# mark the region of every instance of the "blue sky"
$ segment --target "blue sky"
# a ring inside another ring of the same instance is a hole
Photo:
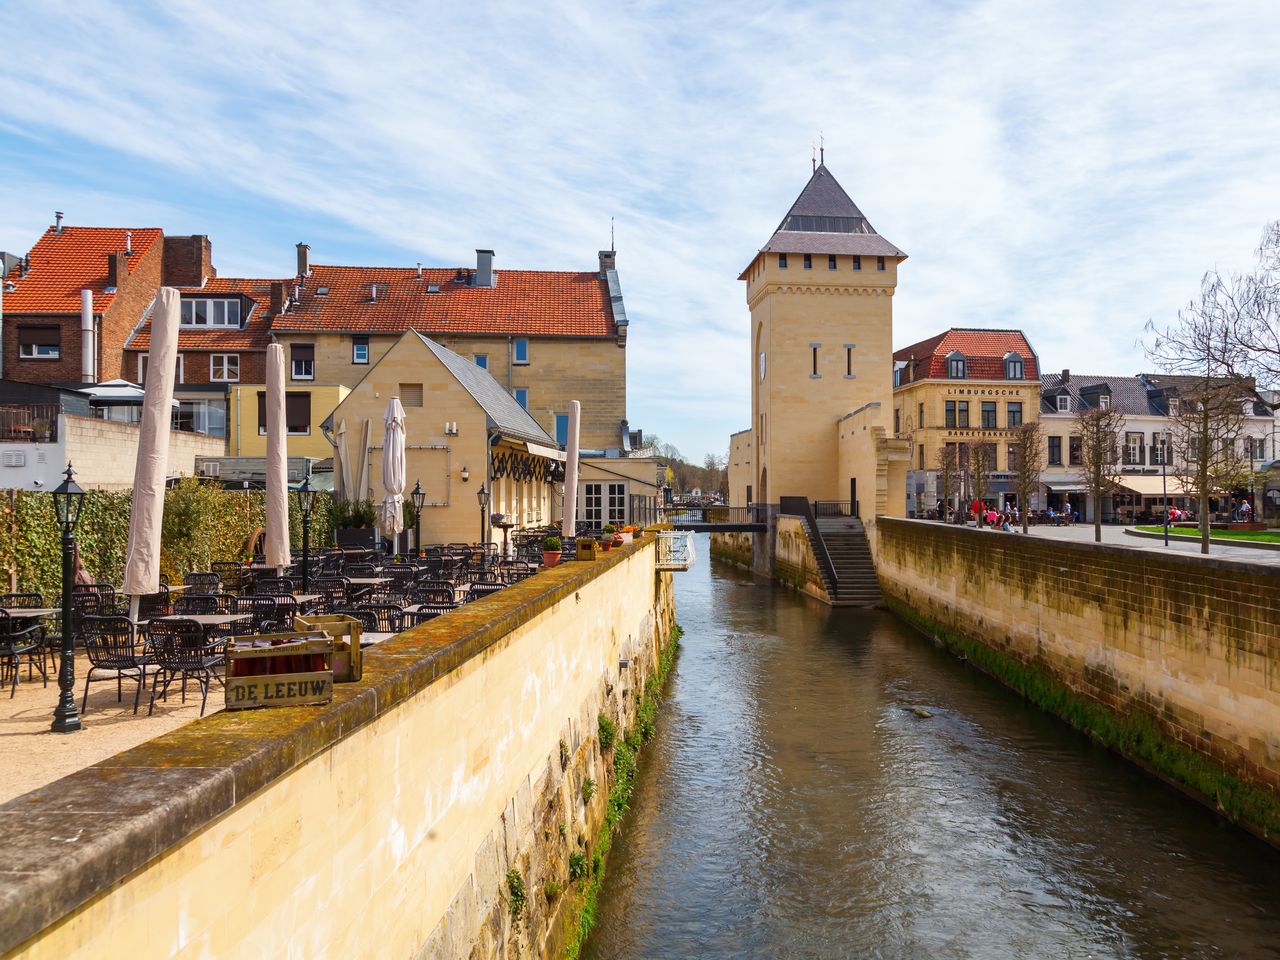
[[[902,346],[951,325],[1022,327],[1048,369],[1131,374],[1144,366],[1137,342],[1147,318],[1171,319],[1209,267],[1246,268],[1265,222],[1280,217],[1280,88],[1273,59],[1280,46],[1280,3],[1042,3],[1001,0],[966,3],[549,4],[237,3],[7,3],[0,5],[0,249],[26,250],[60,208],[70,223],[145,226],[210,235],[222,275],[288,275],[296,241],[309,241],[318,263],[466,264],[477,247],[494,247],[500,268],[592,269],[615,217],[619,268],[630,319],[629,410],[632,424],[660,434],[693,458],[727,449],[727,433],[747,426],[750,364],[747,313],[738,276],[808,178],[810,143],[824,131],[828,165],[880,232],[909,253],[895,301],[895,343]]]

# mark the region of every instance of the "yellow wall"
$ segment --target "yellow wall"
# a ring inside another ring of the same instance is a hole
[[[813,500],[848,500],[850,478],[838,470],[836,420],[872,401],[884,404],[873,415],[891,430],[892,358],[892,297],[896,284],[897,261],[886,257],[886,271],[877,272],[875,257],[862,257],[863,270],[853,271],[851,256],[837,256],[837,270],[828,270],[827,255],[813,255],[814,269],[804,270],[802,255],[790,254],[788,269],[779,268],[777,254],[760,254],[746,272],[748,304],[751,310],[753,428],[756,448],[754,499],[776,503],[780,496],[806,496]],[[812,376],[812,343],[819,343],[817,379]],[[765,377],[760,378],[759,353],[766,353]],[[851,366],[847,366],[845,344],[853,344]]]
[[[297,740],[284,772],[267,774],[265,785],[215,816],[201,813],[194,833],[155,856],[28,942],[22,955],[30,960],[103,960],[116,957],[349,958],[540,954],[541,937],[557,919],[541,893],[549,879],[568,889],[567,852],[583,837],[594,837],[606,809],[610,776],[596,746],[598,712],[615,716],[624,730],[671,625],[670,574],[657,574],[652,540],[597,563],[599,575],[575,580],[588,564],[567,564],[477,603],[471,620],[470,606],[365,651],[365,681],[338,688],[331,706],[214,714],[114,760],[129,772],[144,774],[170,738],[185,760],[207,748],[212,766],[226,766],[225,750],[250,738]],[[423,659],[483,624],[485,613],[505,626],[456,664],[446,656],[440,677],[429,679]],[[131,849],[147,849],[149,806],[132,803],[129,814],[97,820],[91,845],[134,824]],[[524,876],[530,900],[521,919],[512,920],[503,892],[508,868]],[[570,828],[553,858],[541,850],[546,810]],[[580,800],[585,775],[600,784],[591,805]],[[373,711],[373,685],[391,705]]]
[[[626,351],[612,338],[568,338],[530,337],[527,364],[515,365],[511,337],[433,335],[432,340],[469,359],[476,354],[487,354],[490,374],[513,394],[516,388],[528,388],[528,411],[550,436],[555,437],[555,414],[567,414],[570,399],[581,401],[581,444],[584,449],[619,448],[621,441],[620,425],[626,416]],[[290,342],[315,344],[315,383],[344,384],[353,388],[402,335],[370,336],[370,364],[352,364],[352,337],[348,334],[311,334],[281,333],[278,337],[288,358]],[[310,381],[291,381],[291,386],[300,386]]]
[[[236,384],[231,387],[228,403],[228,430],[226,453],[230,456],[264,457],[266,453],[266,436],[258,432],[257,394],[265,390],[265,384]],[[297,384],[290,382],[285,389],[287,393],[309,393],[311,398],[311,426],[309,435],[291,435],[287,438],[288,456],[311,457],[322,459],[333,456],[333,450],[319,426],[350,391],[346,386],[311,384]]]
[[[904,517],[906,512],[905,485],[909,456],[909,447],[906,441],[892,437],[884,426],[880,408],[873,403],[840,419],[838,425],[838,458],[841,475],[856,477],[859,511],[869,533],[873,532],[876,518],[881,516]]]
[[[1008,426],[1007,405],[1010,401],[1022,403],[1023,423],[1039,419],[1040,386],[1037,381],[981,380],[918,380],[898,387],[893,394],[893,404],[898,413],[899,425],[898,436],[910,440],[912,447],[911,469],[920,470],[919,445],[925,446],[924,470],[936,470],[939,450],[947,443],[987,442],[996,444],[997,461],[994,471],[1008,471],[1008,446],[1012,441],[1012,431]],[[968,401],[970,428],[945,428],[945,404],[947,400]],[[997,405],[997,429],[985,431],[981,426],[982,401],[994,401]],[[919,406],[924,403],[924,428],[919,428]]]
[[[731,435],[727,470],[729,506],[746,506],[755,499],[755,464],[753,431],[749,429]],[[748,496],[748,488],[751,488],[751,496]]]

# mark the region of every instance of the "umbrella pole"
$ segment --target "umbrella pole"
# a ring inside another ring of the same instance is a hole
[[[129,605],[129,619],[136,624],[139,618],[140,596],[135,594],[130,596]]]

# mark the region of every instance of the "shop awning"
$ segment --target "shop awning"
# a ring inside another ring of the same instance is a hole
[[[1053,479],[1043,481],[1046,487],[1053,492],[1058,493],[1083,493],[1087,491],[1082,479],[1078,478],[1065,478],[1061,480]]]
[[[1170,475],[1166,477],[1159,475],[1122,475],[1119,480],[1120,487],[1139,495],[1158,497],[1166,495],[1171,496],[1184,496],[1188,494],[1179,480],[1174,476]]]
[[[526,441],[525,445],[528,452],[533,455],[560,462],[564,462],[566,458],[565,452],[558,449]]]

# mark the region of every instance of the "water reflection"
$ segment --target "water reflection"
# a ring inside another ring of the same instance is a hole
[[[1280,858],[947,656],[887,614],[831,609],[706,561],[677,578],[685,644],[656,740],[648,751],[623,840],[615,845],[597,927],[585,955],[596,958],[707,957],[1280,957],[1280,920],[1271,906]]]

